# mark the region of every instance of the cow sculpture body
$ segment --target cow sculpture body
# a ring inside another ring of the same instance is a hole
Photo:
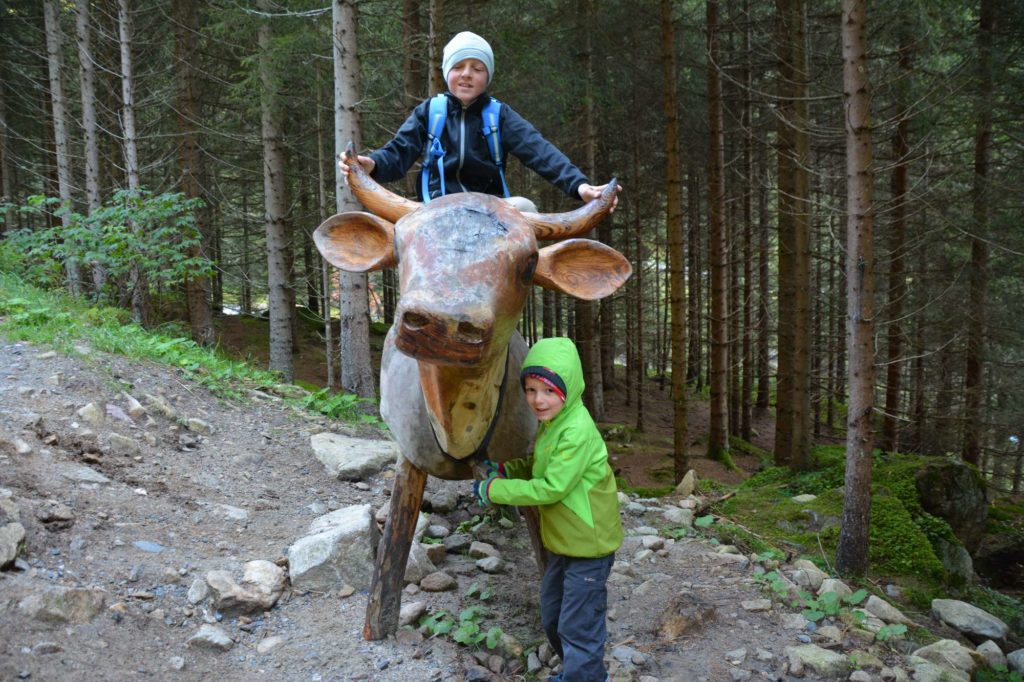
[[[371,213],[353,212],[334,215],[317,228],[314,241],[327,260],[342,269],[358,273],[397,265],[401,299],[384,346],[381,373],[381,412],[401,451],[388,519],[378,551],[364,629],[366,639],[380,639],[397,630],[402,582],[427,475],[456,480],[471,479],[484,457],[498,462],[527,454],[536,430],[536,422],[517,383],[527,345],[515,329],[533,284],[590,300],[611,294],[630,276],[629,262],[613,249],[589,240],[568,238],[587,232],[610,210],[614,182],[602,198],[568,214],[523,214],[496,197],[475,193],[453,194],[422,205],[389,193],[368,177],[357,163],[350,163],[349,186]],[[539,249],[537,239],[570,239]],[[530,523],[531,535],[539,550],[536,523]]]

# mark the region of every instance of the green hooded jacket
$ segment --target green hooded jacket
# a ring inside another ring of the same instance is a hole
[[[564,556],[594,558],[612,554],[621,544],[623,537],[614,475],[608,463],[606,446],[582,399],[584,384],[581,362],[573,342],[565,337],[539,340],[530,350],[523,363],[524,368],[541,366],[558,375],[566,386],[566,401],[557,415],[549,421],[540,423],[532,458],[507,461],[504,467],[507,478],[493,479],[487,494],[493,503],[539,507],[542,543],[550,551]]]

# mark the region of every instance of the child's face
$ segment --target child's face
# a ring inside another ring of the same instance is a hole
[[[470,58],[460,61],[447,73],[447,85],[451,93],[459,99],[463,105],[467,106],[483,93],[487,85],[488,75],[486,66],[479,60]]]
[[[556,391],[540,380],[531,376],[526,376],[524,386],[527,402],[537,418],[541,421],[549,421],[555,418],[565,404]]]

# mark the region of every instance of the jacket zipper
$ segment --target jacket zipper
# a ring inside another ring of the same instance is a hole
[[[465,155],[465,118],[467,107],[460,103],[461,109],[460,120],[459,143],[459,161],[456,174],[456,179],[463,192],[468,191],[463,184],[461,178],[461,171],[463,167]]]

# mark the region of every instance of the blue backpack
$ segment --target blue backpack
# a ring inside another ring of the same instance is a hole
[[[446,194],[444,174],[444,161],[445,151],[440,142],[440,137],[444,128],[448,104],[446,95],[438,94],[430,99],[428,114],[428,136],[421,174],[421,194],[425,203],[430,201],[429,187],[431,167],[436,166],[442,196]],[[504,197],[510,196],[505,179],[498,120],[501,102],[492,96],[482,112],[483,129],[493,161],[498,168]]]

